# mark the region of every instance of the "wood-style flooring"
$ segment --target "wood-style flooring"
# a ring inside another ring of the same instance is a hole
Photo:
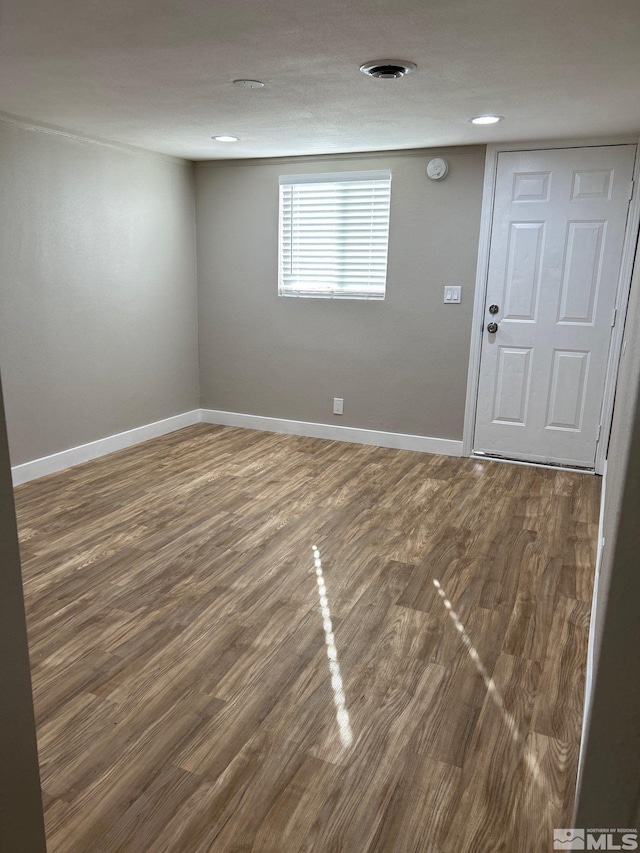
[[[595,476],[204,425],[198,425],[17,488],[17,497],[49,853],[229,853],[236,852],[401,853],[541,853],[552,848],[552,828],[569,826],[577,767],[600,486]]]

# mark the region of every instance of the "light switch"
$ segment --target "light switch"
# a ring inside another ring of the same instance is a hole
[[[444,291],[444,302],[452,304],[457,303],[461,303],[461,286],[445,286]]]

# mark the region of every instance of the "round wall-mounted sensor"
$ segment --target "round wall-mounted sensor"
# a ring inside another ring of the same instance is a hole
[[[427,174],[430,179],[436,181],[444,179],[448,173],[449,167],[447,161],[441,158],[435,158],[430,160],[427,166]]]

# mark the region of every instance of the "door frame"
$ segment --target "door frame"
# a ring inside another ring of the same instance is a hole
[[[487,145],[486,154],[475,287],[464,422],[462,457],[472,457],[478,394],[482,337],[484,329],[484,311],[488,280],[489,257],[499,153],[510,152],[629,145],[637,146],[633,173],[634,191],[628,212],[615,306],[616,314],[609,351],[600,425],[600,433],[596,449],[595,474],[603,474],[611,426],[618,370],[622,347],[629,294],[640,221],[640,140],[636,137],[577,139],[522,143],[496,143]],[[524,460],[516,460],[528,465]]]

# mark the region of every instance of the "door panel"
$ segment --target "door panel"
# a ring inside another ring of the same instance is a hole
[[[614,170],[608,169],[601,170],[595,169],[593,170],[586,170],[574,171],[573,176],[574,176],[571,196],[572,200],[581,199],[610,199],[614,174]]]
[[[594,467],[600,416],[636,146],[612,146],[499,153],[498,160],[474,441],[474,450],[510,458]],[[486,327],[491,322],[497,323],[497,331],[491,334]],[[488,312],[491,305],[499,307],[496,314]]]
[[[569,351],[554,350],[552,364],[552,378],[549,399],[548,413],[546,427],[552,429],[568,429],[577,431],[581,429],[588,380],[590,353]]]
[[[569,222],[568,224],[558,323],[584,323],[593,324],[595,307],[601,278],[603,238],[607,222]]]
[[[531,366],[531,350],[527,348],[500,347],[494,403],[493,423],[507,423],[524,425],[526,420],[526,407],[529,395],[530,370]]]
[[[514,175],[512,201],[514,202],[549,201],[549,196],[550,180],[551,172],[525,172],[521,173],[515,172]]]
[[[504,317],[527,322],[535,322],[535,318],[540,284],[539,275],[545,223],[517,222],[511,224],[509,237],[508,260],[503,300],[504,306]]]

